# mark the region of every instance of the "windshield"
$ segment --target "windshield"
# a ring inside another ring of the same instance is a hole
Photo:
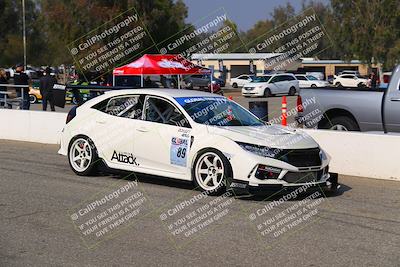
[[[202,124],[218,126],[258,126],[265,125],[262,121],[245,109],[234,102],[229,100],[224,97],[180,97],[175,99],[185,110],[195,122]]]
[[[268,80],[272,77],[270,76],[263,76],[259,77],[254,77],[254,78],[251,82],[251,83],[264,82],[268,82]]]
[[[319,80],[317,78],[311,75],[309,75],[307,76],[308,80]]]

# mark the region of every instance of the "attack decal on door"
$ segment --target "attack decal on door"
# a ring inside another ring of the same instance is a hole
[[[185,139],[177,137],[173,137],[171,140],[170,159],[170,163],[172,164],[181,166],[186,167],[187,165],[188,145],[188,139]]]
[[[136,162],[136,157],[134,157],[132,153],[122,152],[118,152],[114,150],[113,155],[111,159],[111,161],[116,160],[117,162],[134,165],[135,166],[139,166],[139,163]]]

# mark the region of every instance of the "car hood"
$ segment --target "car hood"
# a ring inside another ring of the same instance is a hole
[[[268,82],[258,82],[260,83],[248,82],[250,83],[246,83],[246,87],[251,87],[264,86],[268,84]]]
[[[263,126],[208,126],[209,133],[226,137],[234,141],[265,146],[283,149],[302,149],[318,147],[318,144],[306,133],[298,130],[280,126],[281,125],[267,125]]]

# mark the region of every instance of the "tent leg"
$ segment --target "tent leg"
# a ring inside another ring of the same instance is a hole
[[[178,89],[181,89],[180,79],[180,75],[178,75]]]
[[[112,84],[112,86],[115,86],[115,75],[113,75]]]
[[[141,86],[143,89],[143,74],[141,74]]]

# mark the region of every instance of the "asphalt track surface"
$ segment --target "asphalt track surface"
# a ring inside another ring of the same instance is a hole
[[[161,220],[159,215],[166,211],[168,203],[198,195],[190,184],[153,177],[138,176],[138,183],[146,193],[147,200],[151,207],[145,215],[135,218],[132,224],[122,229],[116,228],[117,234],[89,248],[69,215],[78,203],[87,203],[87,199],[100,192],[109,192],[118,183],[126,182],[121,175],[90,177],[77,176],[71,170],[65,157],[57,155],[58,146],[0,140],[0,266],[222,266],[226,265],[237,266],[400,266],[400,182],[340,176],[341,188],[339,194],[326,198],[319,205],[317,214],[281,236],[263,238],[257,230],[257,226],[249,219],[249,215],[272,201],[263,201],[264,197],[240,198],[231,198],[228,215],[205,227],[206,230],[189,238],[173,239]],[[300,204],[301,200],[290,200],[270,212],[282,211],[296,204]],[[209,197],[194,204],[199,207],[206,202],[217,197]],[[137,178],[129,178],[131,182]]]

